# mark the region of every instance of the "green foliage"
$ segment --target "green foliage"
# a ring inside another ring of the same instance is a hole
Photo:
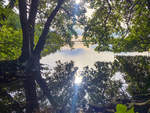
[[[48,40],[51,38],[55,38],[53,37],[55,33],[56,40],[58,39],[58,37],[61,37],[61,39],[59,38],[61,43],[59,44],[56,42],[56,44],[55,43],[55,41],[48,45],[57,45],[58,46],[52,46],[52,48],[57,48],[51,51],[53,52],[60,48],[61,46],[68,45],[71,47],[73,46],[73,42],[72,44],[71,40],[73,37],[77,38],[77,34],[78,35],[74,27],[76,25],[84,25],[85,23],[85,13],[86,11],[84,5],[84,1],[79,5],[75,5],[75,1],[71,0],[66,0],[62,7],[53,21],[53,23],[50,28],[50,32],[48,38],[49,36]],[[56,4],[56,1],[50,1],[51,5],[47,5],[47,1],[46,0],[40,1],[39,9],[40,11],[38,12],[45,12],[38,15],[36,16],[39,18],[37,27],[38,26],[42,28],[43,25],[46,19],[50,13],[54,8]],[[50,52],[45,52],[41,54],[45,56],[45,55],[50,53],[51,50],[48,50]],[[47,51],[47,45],[47,44],[45,45],[46,49],[45,51]],[[50,36],[51,34],[52,36]],[[55,39],[51,39],[53,40]]]
[[[103,51],[108,50],[116,52],[127,51],[148,51],[150,47],[150,43],[149,45],[150,39],[150,21],[149,17],[150,11],[148,8],[148,5],[147,0],[136,0],[132,1],[124,0],[108,1],[110,0],[102,1],[97,0],[93,1],[90,1],[90,3],[91,7],[95,9],[95,11],[91,19],[90,19],[85,27],[85,30],[83,40],[84,40],[86,45],[93,44],[97,44],[96,50],[99,51]]]
[[[111,2],[110,0],[106,2],[98,0],[89,2],[91,3],[91,7],[95,8],[95,12],[92,19],[88,23],[85,28],[84,39],[87,45],[92,41],[92,44],[99,44],[96,48],[97,51],[103,50],[124,51],[145,51],[150,49],[149,41],[150,28],[149,15],[149,11],[147,7],[146,0],[134,0],[131,4],[126,0],[119,1],[119,0]],[[116,104],[117,98],[121,99],[128,98],[121,89],[123,84],[119,81],[112,80],[114,68],[111,63],[97,62],[95,65],[95,67],[90,69],[87,67],[83,70],[81,74],[83,78],[82,82],[78,88],[79,92],[77,93],[75,89],[77,85],[74,84],[74,72],[76,69],[74,66],[73,62],[63,64],[63,63],[57,61],[57,67],[55,67],[53,71],[44,72],[43,76],[45,77],[46,82],[51,90],[49,93],[53,96],[60,107],[63,109],[64,113],[70,112],[74,94],[77,94],[78,98],[76,107],[81,108],[88,109],[87,106],[92,103],[98,105]],[[84,25],[86,20],[84,15],[83,15],[86,11],[84,7],[84,3],[82,3],[73,7],[74,1],[69,0],[64,3],[50,27],[50,31],[49,31],[44,49],[42,52],[42,56],[55,52],[59,49],[66,44],[73,45],[71,41],[72,37],[77,37],[77,34],[74,28],[75,25]],[[0,2],[0,60],[11,60],[16,59],[20,56],[21,52],[22,42],[22,33],[20,25],[19,15],[15,13],[10,9],[5,8],[2,2]],[[128,90],[129,94],[135,99],[139,99],[136,94],[147,93],[150,85],[149,80],[150,80],[149,73],[149,64],[148,60],[139,59],[135,59],[135,62],[132,62],[133,58],[129,59],[119,59],[120,64],[116,64],[120,69],[119,71],[126,73],[125,80],[129,85]],[[51,5],[48,6],[46,1],[42,0],[40,4],[38,11],[43,13],[38,14],[36,23],[35,28],[35,36],[30,38],[34,38],[35,46],[39,39],[44,24],[46,19],[56,5],[56,0],[49,1]],[[12,87],[4,88],[8,93],[6,94],[13,94],[13,99],[17,100],[24,104],[25,97],[23,91],[19,91],[20,86],[17,84],[14,89]],[[0,95],[3,100],[0,100],[0,106],[1,108],[5,106],[6,110],[12,111],[12,109],[8,109],[10,104],[12,106],[11,100]],[[119,104],[117,107],[117,113],[134,113],[134,109],[127,110],[127,107]],[[46,106],[47,105],[46,100],[40,90],[37,95],[40,97],[39,101]],[[137,63],[138,60],[142,63]],[[126,27],[122,25],[129,25]],[[145,71],[142,71],[144,67]],[[11,73],[16,74],[17,72]],[[88,97],[86,98],[86,94]]]
[[[19,57],[21,53],[22,41],[22,32],[20,28],[21,28],[20,25],[19,16],[10,9],[6,7],[2,4],[1,6],[0,4],[0,10],[1,8],[0,13],[0,61],[3,60],[13,60]]]
[[[115,39],[115,43],[114,43],[115,45],[113,49],[118,52],[121,51],[148,51],[150,47],[150,43],[149,45],[150,39],[150,34],[149,36],[150,32],[149,33],[150,29],[150,23],[149,18],[150,17],[144,16],[149,14],[149,12],[145,11],[143,15],[137,18],[137,20],[135,20],[133,25],[132,26],[131,28],[130,26],[130,32],[129,32],[127,37],[123,40],[119,39]],[[119,48],[118,46],[119,44]]]
[[[61,47],[67,44],[68,44],[73,47],[73,43],[71,41],[72,37],[77,37],[77,34],[74,28],[74,25],[78,23],[83,23],[84,18],[85,18],[83,14],[85,11],[84,7],[81,4],[81,7],[72,7],[73,4],[76,4],[72,1],[67,0],[69,1],[67,2],[66,2],[61,10],[56,17],[56,19],[54,19],[51,29],[47,37],[49,37],[48,38],[44,47],[44,49],[41,54],[41,56],[45,56],[60,49]],[[19,17],[19,15],[13,12],[12,9],[10,9],[3,5],[3,2],[1,2],[0,9],[0,26],[2,26],[0,33],[0,39],[1,43],[0,44],[1,56],[0,60],[8,60],[15,59],[19,57],[21,53],[22,41],[22,35]],[[47,1],[40,1],[39,12],[45,12],[43,13],[39,13],[37,16],[38,19],[35,26],[35,32],[34,41],[36,46],[42,31],[43,27],[42,27],[44,24],[47,17],[54,8],[56,4],[56,1],[48,1],[52,3],[51,4],[50,6],[47,5]],[[76,13],[75,10],[78,10]],[[77,17],[78,15],[78,19],[77,21]],[[17,4],[16,2],[15,5]],[[76,14],[76,18],[75,16]]]
[[[0,57],[1,55],[0,60],[10,60],[15,59],[19,57],[21,53],[22,39],[22,34],[21,30],[15,30],[11,27],[4,25],[3,25],[0,30]]]
[[[114,113],[136,113],[134,111],[134,107],[133,107],[128,110],[127,111],[127,106],[126,105],[118,104],[117,104],[116,108],[116,112]]]
[[[2,24],[2,23],[7,17],[10,13],[10,10],[6,8],[5,9],[3,3],[0,3],[0,24]]]
[[[150,67],[150,61],[149,63],[150,59],[147,57],[141,57],[143,56],[139,57],[137,56],[135,57],[117,57],[117,59],[114,64],[115,67],[116,65],[117,70],[123,73],[125,73],[124,78],[125,79],[127,84],[128,84],[127,92],[128,90],[128,92],[132,97],[133,98],[137,100],[139,100],[148,99],[148,95],[146,94],[149,94],[150,82],[149,84],[150,77],[148,76],[150,73],[150,69],[149,71]]]
[[[11,13],[11,15],[10,13],[7,19],[7,24],[8,26],[14,28],[12,29],[17,30],[21,29],[20,21],[19,16],[19,15],[15,13]],[[15,20],[15,21],[14,22],[14,20]]]
[[[46,43],[44,49],[41,54],[43,56],[47,55],[51,53],[55,52],[60,49],[60,46],[61,48],[64,44],[64,41],[61,36],[60,36],[55,32],[50,32],[47,37],[48,37],[46,41]]]

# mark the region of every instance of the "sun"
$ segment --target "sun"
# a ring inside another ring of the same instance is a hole
[[[80,76],[76,76],[75,79],[74,83],[78,85],[80,85],[82,81],[82,77]]]
[[[76,4],[79,4],[81,1],[82,0],[75,0]]]

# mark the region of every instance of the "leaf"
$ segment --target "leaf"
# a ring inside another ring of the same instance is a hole
[[[131,108],[131,109],[126,112],[128,113],[134,113],[134,107]]]
[[[121,104],[117,104],[116,111],[118,111],[114,113],[126,113],[127,109],[127,107],[126,106]]]

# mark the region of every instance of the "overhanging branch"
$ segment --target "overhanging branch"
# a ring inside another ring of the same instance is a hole
[[[34,51],[34,55],[39,55],[41,52],[43,50],[46,39],[46,37],[49,31],[49,27],[50,27],[53,20],[57,13],[61,7],[62,3],[63,5],[64,0],[59,0],[57,5],[48,18],[44,26],[44,28],[38,42],[36,46]]]

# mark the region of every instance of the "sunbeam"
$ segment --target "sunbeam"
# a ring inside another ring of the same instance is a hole
[[[82,0],[75,0],[76,4],[79,4],[81,1]]]
[[[78,85],[80,85],[82,81],[82,77],[80,76],[76,76],[75,79],[74,83]]]

